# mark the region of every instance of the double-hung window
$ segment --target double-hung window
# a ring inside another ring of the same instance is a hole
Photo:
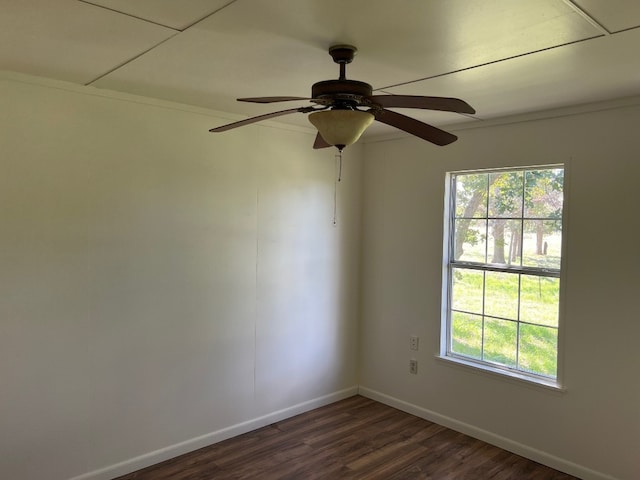
[[[489,370],[501,372],[543,383],[555,384],[557,380],[558,343],[564,168],[556,165],[521,169],[448,173],[448,211],[446,217],[446,259],[442,356]]]

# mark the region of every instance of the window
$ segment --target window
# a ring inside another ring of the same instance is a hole
[[[554,383],[557,379],[558,340],[564,170],[562,166],[547,166],[528,169],[449,173],[449,207],[447,215],[445,293],[446,304],[442,353],[445,357],[490,370],[500,371],[543,383]]]

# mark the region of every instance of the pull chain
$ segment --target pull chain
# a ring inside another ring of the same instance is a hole
[[[335,155],[335,168],[336,172],[334,183],[334,202],[333,221],[333,225],[336,226],[337,224],[337,209],[338,183],[341,182],[342,168],[342,150],[338,149]]]

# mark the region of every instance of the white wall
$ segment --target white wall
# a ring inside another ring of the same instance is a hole
[[[412,139],[370,143],[365,147],[363,254],[363,316],[361,324],[361,387],[367,395],[468,432],[585,478],[613,478],[629,480],[640,479],[640,316],[638,304],[640,263],[638,180],[640,176],[640,106],[460,131],[460,141],[443,149]],[[440,330],[445,172],[464,169],[560,163],[567,162],[568,213],[566,233],[568,242],[562,323],[564,394],[480,373],[438,360]],[[420,352],[409,351],[409,334],[420,335]],[[419,375],[408,374],[408,361],[414,355],[419,361]]]
[[[312,151],[312,133],[264,125],[213,136],[206,129],[228,121],[211,112],[4,73],[0,80],[0,479],[105,479],[354,392],[359,379],[363,393],[484,438],[586,478],[637,479],[640,475],[640,389],[638,380],[640,324],[635,300],[639,285],[637,180],[640,176],[640,108],[634,107],[539,121],[459,131],[461,141],[442,149],[411,138],[365,145],[362,326],[357,331],[361,149],[347,149],[345,175],[339,192],[339,227],[333,227],[333,153]],[[449,366],[435,359],[439,339],[444,175],[449,170],[568,162],[568,247],[563,324],[564,394]],[[408,349],[409,334],[422,337],[418,355]],[[419,376],[408,374],[408,358],[419,358]],[[360,338],[360,379],[357,370],[358,334]]]
[[[83,478],[108,478],[353,393],[357,382],[358,257],[360,210],[361,149],[353,147],[345,155],[345,171],[339,192],[338,227],[333,226],[334,152],[312,150],[312,131],[256,126],[216,135],[206,130],[229,121],[211,112],[4,73],[0,78],[0,461],[0,477],[13,480]]]

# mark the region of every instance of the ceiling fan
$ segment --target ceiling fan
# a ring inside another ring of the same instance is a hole
[[[356,142],[367,127],[375,120],[399,129],[430,142],[442,146],[454,142],[458,138],[450,133],[402,114],[386,109],[390,108],[410,108],[445,111],[469,114],[474,114],[475,110],[464,101],[456,98],[403,95],[373,95],[372,86],[367,83],[346,78],[346,64],[351,63],[357,51],[356,47],[349,45],[337,45],[330,47],[329,52],[335,63],[340,65],[339,79],[316,82],[312,87],[311,97],[276,96],[270,97],[238,98],[238,102],[269,103],[307,100],[316,105],[277,111],[249,118],[211,129],[210,132],[221,132],[271,118],[294,113],[310,113],[309,120],[318,130],[313,149],[335,146],[340,152],[348,145]]]

